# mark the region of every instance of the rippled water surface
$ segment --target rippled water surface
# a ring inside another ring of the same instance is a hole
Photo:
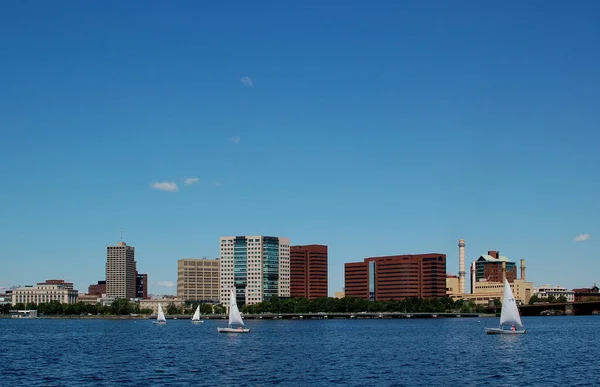
[[[194,325],[188,320],[170,320],[166,326],[159,326],[148,320],[23,320],[0,319],[0,386],[259,386],[269,385],[354,386],[459,386],[466,385],[523,386],[598,385],[600,378],[600,316],[578,316],[574,317],[527,317],[523,319],[528,331],[525,335],[485,335],[484,327],[497,326],[498,318],[405,319],[383,320],[314,320],[246,321],[251,333],[235,335],[217,333],[217,327],[226,324],[226,320],[207,320],[204,324]]]

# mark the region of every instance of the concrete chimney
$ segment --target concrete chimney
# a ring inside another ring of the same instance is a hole
[[[520,264],[521,262],[521,278],[524,282],[526,279],[526,272],[525,259],[521,259]]]
[[[464,239],[459,239],[458,245],[459,249],[459,293],[463,296],[465,293],[465,282],[466,278],[465,267],[465,243]]]
[[[474,292],[474,288],[476,280],[476,261],[472,261],[470,272],[471,271],[470,291],[472,295]]]
[[[504,261],[502,261],[502,283],[504,283],[506,279],[506,262]]]

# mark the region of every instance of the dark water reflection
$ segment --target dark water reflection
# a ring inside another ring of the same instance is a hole
[[[262,386],[266,385],[357,386],[558,386],[565,385],[598,386],[600,379],[600,354],[599,345],[600,316],[523,318],[529,332],[525,336],[485,335],[484,326],[496,326],[498,319],[450,319],[266,321],[247,321],[252,333],[244,335],[218,334],[216,328],[225,321],[210,321],[197,325],[185,320],[170,321],[166,326],[158,326],[146,320],[129,321],[97,320],[20,320],[0,319],[0,386]]]

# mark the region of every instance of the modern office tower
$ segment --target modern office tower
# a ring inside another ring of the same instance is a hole
[[[229,236],[220,238],[220,303],[228,306],[230,290],[234,286],[236,290],[236,300],[238,305],[253,304],[268,300],[275,296],[282,298],[290,298],[290,238],[283,238],[258,235],[260,236]]]
[[[196,301],[208,303],[215,303],[219,302],[219,280],[220,276],[219,267],[219,259],[199,259],[185,258],[178,261],[177,294],[178,298],[188,301]]]
[[[125,298],[127,299],[136,298],[137,293],[136,286],[136,263],[134,257],[134,247],[126,245],[126,243],[121,241],[114,246],[107,246],[106,279],[106,293],[108,297],[115,298]]]
[[[446,297],[446,254],[432,253],[431,254],[405,255],[364,258],[363,262],[345,263],[345,296],[360,298],[373,301],[398,300],[410,297],[427,298]]]
[[[136,271],[136,298],[141,299],[148,299],[148,275],[146,274],[141,274]]]
[[[314,244],[312,245],[299,245],[290,247],[290,296],[294,298],[306,297],[310,300],[328,296],[328,246]]]

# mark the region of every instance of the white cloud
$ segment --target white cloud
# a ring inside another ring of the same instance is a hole
[[[194,184],[199,182],[199,179],[196,177],[192,177],[190,178],[186,178],[185,180],[185,184],[188,185]]]
[[[235,144],[236,144],[240,143],[241,139],[239,136],[235,136],[231,138],[231,141]]]
[[[577,236],[573,239],[577,242],[580,242],[588,240],[590,237],[590,235],[588,234],[581,234]]]
[[[165,181],[163,182],[155,182],[152,184],[152,188],[163,191],[171,192],[175,192],[179,190],[178,186],[175,182],[171,182]]]
[[[159,281],[157,284],[157,286],[162,287],[174,287],[175,285],[175,283],[171,281]]]
[[[253,82],[252,78],[248,76],[245,76],[240,79],[240,81],[241,83],[248,87],[252,87],[253,86]]]

